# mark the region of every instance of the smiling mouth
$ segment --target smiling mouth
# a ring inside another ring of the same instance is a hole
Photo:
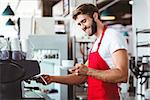
[[[83,29],[86,33],[86,30],[89,30],[90,28],[91,27],[86,27]]]

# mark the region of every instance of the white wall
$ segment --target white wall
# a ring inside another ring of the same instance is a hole
[[[145,1],[147,2],[148,12],[147,10],[148,14],[148,26],[150,29],[150,0]]]
[[[134,0],[133,7],[133,20],[134,24],[133,22],[134,27],[139,28],[148,28],[148,5],[147,1],[149,0]]]
[[[59,2],[53,6],[52,10],[53,16],[62,16],[63,14],[63,0]]]

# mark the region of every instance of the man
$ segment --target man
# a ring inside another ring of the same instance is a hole
[[[88,59],[88,66],[87,66],[83,64],[76,64],[74,68],[70,70],[73,73],[65,76],[56,76],[42,75],[45,80],[50,84],[52,82],[60,83],[65,84],[79,84],[88,81],[88,100],[119,100],[120,98],[118,88],[118,83],[127,82],[128,74],[128,60],[127,49],[125,41],[122,35],[114,30],[103,25],[100,19],[97,7],[96,7],[92,4],[83,4],[76,8],[76,9],[73,14],[73,18],[82,29],[83,30],[90,36],[94,35],[98,38],[97,39],[91,49]]]

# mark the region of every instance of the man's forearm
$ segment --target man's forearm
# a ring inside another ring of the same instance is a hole
[[[78,76],[74,74],[68,74],[70,75],[62,76],[52,76],[52,82],[61,83],[62,84],[66,84],[75,85],[80,84],[85,82],[87,78],[87,76]]]
[[[126,74],[122,74],[122,73],[119,69],[115,68],[117,69],[102,70],[97,70],[90,68],[89,69],[87,75],[92,77],[98,79],[105,81],[106,82],[117,83],[121,82],[119,83],[123,82],[127,82],[128,75]],[[126,73],[128,73],[127,71]]]

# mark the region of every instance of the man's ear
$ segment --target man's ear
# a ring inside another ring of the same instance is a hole
[[[93,18],[95,22],[98,18],[98,13],[94,12],[93,17]]]

